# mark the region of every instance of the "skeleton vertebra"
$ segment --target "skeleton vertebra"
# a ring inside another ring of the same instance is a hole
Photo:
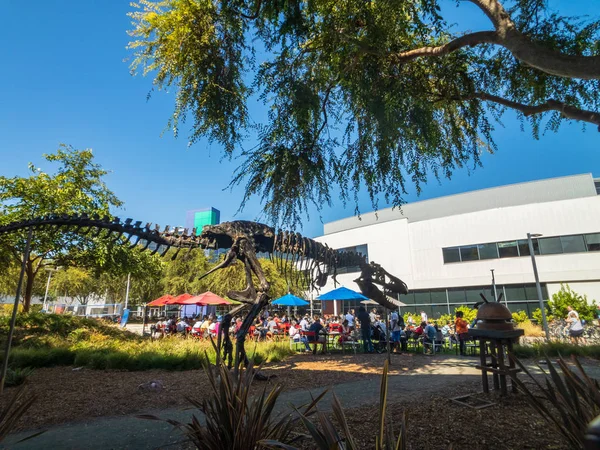
[[[386,296],[408,293],[406,284],[386,271],[376,263],[368,263],[364,255],[352,252],[334,250],[326,245],[292,232],[282,231],[276,233],[274,228],[256,222],[244,221],[234,221],[205,227],[198,236],[195,230],[165,227],[161,232],[159,226],[152,227],[150,223],[143,225],[128,218],[123,222],[117,218],[81,215],[77,216],[50,216],[12,223],[0,227],[0,236],[30,228],[34,231],[64,232],[108,238],[115,243],[146,251],[154,244],[153,252],[164,256],[171,247],[176,248],[173,260],[181,249],[229,249],[223,261],[202,277],[234,263],[238,260],[244,263],[247,285],[243,291],[228,292],[229,297],[243,303],[224,317],[221,327],[225,350],[231,360],[231,343],[227,332],[233,315],[246,307],[251,307],[237,334],[236,369],[238,358],[245,360],[244,342],[246,334],[257,315],[269,302],[269,283],[264,274],[257,254],[266,253],[277,262],[278,267],[290,285],[317,290],[325,285],[329,274],[335,280],[339,266],[359,266],[361,273],[356,282],[365,296],[390,309],[396,307]],[[259,286],[254,286],[253,275],[259,279]],[[383,287],[383,293],[377,286]]]

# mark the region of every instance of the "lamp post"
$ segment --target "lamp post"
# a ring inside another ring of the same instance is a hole
[[[549,341],[549,332],[545,309],[544,303],[543,302],[541,286],[539,281],[539,277],[535,257],[532,238],[535,238],[543,236],[540,234],[535,234],[527,233],[528,245],[531,258],[536,286],[538,298],[540,306],[542,317],[542,322],[546,341]]]
[[[498,300],[497,288],[496,286],[494,272],[495,269],[490,269],[492,276],[492,285],[493,289],[494,299],[497,303]]]
[[[47,303],[46,305],[47,300],[50,283],[52,275],[52,273],[58,270],[58,267],[46,266],[45,269],[48,273],[48,277],[45,292],[43,303],[43,309],[46,313],[47,309]]]

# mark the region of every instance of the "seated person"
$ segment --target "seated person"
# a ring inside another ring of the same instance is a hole
[[[292,321],[292,323],[289,330],[289,335],[291,339],[295,342],[302,342],[305,346],[305,348],[307,352],[311,351],[310,347],[308,343],[307,337],[301,335],[299,325],[295,322],[297,321]]]
[[[275,314],[275,318],[271,318],[267,323],[266,325],[267,331],[267,336],[272,337],[277,334],[279,333],[278,324],[277,320],[274,319],[278,316],[276,315]]]
[[[420,325],[423,329],[424,341],[425,348],[430,350],[431,353],[433,353],[433,348],[432,344],[434,344],[436,339],[437,332],[433,325],[424,322]]]
[[[217,322],[216,318],[213,318],[211,322],[208,326],[208,331],[211,336],[216,337],[218,332],[217,326]]]
[[[314,333],[314,335],[308,337],[308,342],[316,342],[324,344],[326,343],[326,337],[322,334],[327,332],[326,331],[321,323],[319,315],[314,315],[314,322],[310,326],[308,331]],[[323,346],[323,354],[325,350],[325,346]],[[316,351],[316,346],[315,349]]]
[[[426,322],[422,322],[418,327],[411,331],[416,335],[419,336],[419,337],[423,335],[424,331],[424,329],[426,326],[427,325]]]
[[[182,318],[180,318],[180,319],[176,324],[176,329],[177,333],[180,333],[185,334],[187,331],[187,327],[188,325],[186,321]]]

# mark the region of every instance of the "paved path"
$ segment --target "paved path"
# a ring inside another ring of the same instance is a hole
[[[7,440],[4,448],[19,450],[34,449],[103,449],[140,449],[179,448],[178,444],[181,440],[181,434],[171,426],[162,422],[139,419],[132,416],[102,418],[90,422],[63,425],[52,428],[40,436],[19,444],[13,444],[28,433],[13,436]],[[413,401],[416,396],[425,392],[432,393],[441,391],[445,388],[456,386],[467,381],[479,379],[480,372],[475,369],[475,358],[463,359],[452,357],[437,356],[431,359],[431,363],[420,369],[404,374],[389,376],[389,402],[397,402],[408,400]],[[379,396],[379,377],[372,379],[338,384],[332,388],[344,406],[354,408],[377,403]],[[323,388],[316,388],[309,391],[298,391],[285,392],[281,395],[277,409],[279,413],[290,410],[288,404],[299,405],[308,403],[313,395],[322,392]],[[189,419],[193,413],[199,414],[198,410],[166,409],[153,413],[159,417],[185,421]],[[330,408],[330,393],[320,402],[320,408],[325,410]],[[600,376],[600,368],[592,367],[589,372],[593,377]],[[127,399],[119,399],[115,397],[115,401],[127,401]]]

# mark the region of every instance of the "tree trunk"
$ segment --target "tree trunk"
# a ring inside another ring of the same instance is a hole
[[[28,261],[26,265],[26,278],[24,295],[23,300],[23,312],[29,312],[30,309],[35,275],[32,265],[32,261]]]

